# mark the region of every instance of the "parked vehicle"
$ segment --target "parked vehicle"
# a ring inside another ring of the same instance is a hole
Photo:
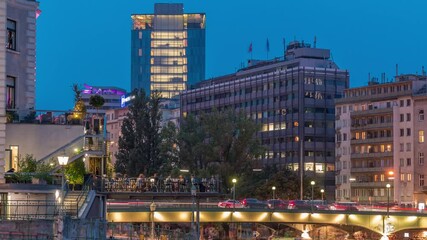
[[[243,208],[245,207],[240,201],[236,200],[229,199],[225,201],[223,201],[218,203],[218,207],[223,208]]]
[[[265,209],[269,207],[265,201],[261,201],[255,198],[246,198],[242,200],[242,203],[245,207],[250,208],[261,208]]]
[[[360,205],[355,202],[336,202],[330,205],[330,210],[343,211],[359,211],[358,206]]]
[[[287,209],[288,207],[288,203],[290,202],[278,199],[271,199],[267,201],[268,207],[271,209]]]

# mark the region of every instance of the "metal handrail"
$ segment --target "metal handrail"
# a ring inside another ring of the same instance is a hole
[[[77,204],[76,211],[77,211],[76,214],[77,218],[79,218],[79,213],[87,198],[89,191],[92,190],[92,185],[93,183],[92,178],[88,178],[84,184],[82,189],[76,200],[76,206]]]
[[[44,157],[42,157],[39,161],[38,159],[38,163],[41,163],[47,161],[52,158],[56,156],[57,155],[63,154],[66,149],[74,144],[79,142],[80,141],[84,142],[84,137],[88,135],[81,135],[68,143],[60,147],[54,151]],[[83,142],[81,145],[83,146]]]

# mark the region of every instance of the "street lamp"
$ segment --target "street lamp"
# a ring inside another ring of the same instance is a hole
[[[274,185],[272,188],[273,195],[273,199],[275,199],[275,192],[276,188]]]
[[[58,156],[58,162],[61,167],[62,173],[61,189],[62,193],[61,195],[62,205],[62,210],[64,210],[63,207],[64,207],[65,193],[64,189],[65,183],[64,169],[68,162],[69,158],[70,157],[63,155],[65,156]]]
[[[314,190],[315,181],[311,181],[310,185],[311,183],[311,212],[313,212],[313,204]]]
[[[233,212],[235,209],[235,202],[236,188],[236,184],[237,180],[234,178],[232,179],[233,187]]]
[[[390,189],[391,185],[390,184],[386,184],[387,192],[387,219],[389,216],[389,212],[390,196]]]
[[[150,204],[151,218],[151,239],[155,239],[155,226],[154,217],[154,213],[156,209],[156,205],[153,200],[153,202]]]
[[[194,211],[195,199],[197,195],[197,189],[195,185],[193,183],[191,187],[192,203],[192,212],[191,225],[191,229],[192,231],[195,230],[196,238],[197,239],[199,239],[199,228],[200,230],[199,223],[199,210],[197,207],[197,220],[196,229],[194,229]]]
[[[321,194],[321,199],[323,203],[324,197],[324,189],[322,189],[320,190]]]

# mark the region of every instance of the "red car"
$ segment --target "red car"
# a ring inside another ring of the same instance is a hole
[[[245,207],[240,201],[236,200],[229,199],[225,201],[223,201],[218,203],[218,207],[223,208],[243,208]]]
[[[357,203],[353,202],[335,202],[337,203],[333,203],[330,207],[330,210],[343,211],[359,211],[359,205]]]

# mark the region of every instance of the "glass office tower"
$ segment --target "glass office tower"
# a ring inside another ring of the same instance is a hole
[[[187,89],[187,85],[193,84],[205,78],[205,14],[201,13],[191,14],[183,14],[183,4],[172,4],[163,3],[155,4],[154,14],[135,14],[131,16],[133,21],[131,39],[131,90],[143,88],[148,93],[155,90],[159,91],[163,98],[171,98],[177,95],[182,91]]]

